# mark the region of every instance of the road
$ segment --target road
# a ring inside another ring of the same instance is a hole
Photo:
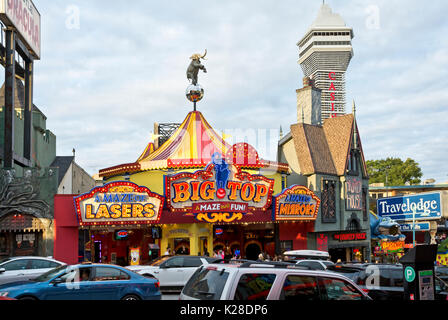
[[[179,296],[179,294],[162,294],[162,300],[178,300]]]

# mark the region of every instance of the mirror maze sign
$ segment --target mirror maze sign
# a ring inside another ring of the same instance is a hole
[[[311,221],[316,220],[320,203],[320,199],[309,189],[303,186],[295,185],[284,190],[278,195],[274,197],[273,212],[273,217],[275,221],[284,220],[290,221],[305,220]]]
[[[198,221],[212,223],[222,223],[237,222],[243,219],[245,215],[251,214],[255,211],[267,211],[272,201],[272,196],[274,184],[274,180],[260,175],[252,175],[243,171],[237,166],[227,164],[223,159],[215,159],[203,170],[197,171],[193,173],[181,173],[169,176],[165,176],[165,193],[168,208],[173,212],[183,213],[186,215],[194,215]]]
[[[130,182],[114,182],[92,189],[90,193],[84,194],[74,198],[76,211],[77,211],[79,223],[82,226],[102,225],[147,224],[158,223],[163,209],[164,197],[152,192],[147,187],[142,187]]]

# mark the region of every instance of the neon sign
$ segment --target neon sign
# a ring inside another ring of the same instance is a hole
[[[275,220],[310,220],[308,221],[316,220],[320,203],[320,199],[310,190],[303,186],[294,185],[284,190],[278,195],[274,196],[273,214]]]
[[[78,196],[74,198],[75,205],[80,225],[105,225],[142,224],[158,223],[161,212],[163,208],[164,198],[145,187],[141,187],[131,182],[113,182],[103,186],[92,189],[89,193]]]
[[[365,233],[346,233],[342,234],[334,234],[333,238],[335,239],[333,240],[339,240],[340,242],[347,241],[366,240],[367,238],[367,234]]]
[[[197,220],[210,223],[219,222],[229,222],[241,220],[245,214],[258,210],[266,211],[269,207],[272,201],[271,197],[273,190],[274,180],[260,175],[252,175],[246,172],[242,172],[239,166],[227,164],[219,153],[215,153],[212,157],[212,162],[203,170],[197,171],[193,173],[181,173],[169,176],[165,176],[165,193],[167,201],[167,205],[172,212],[180,212],[190,215],[195,215]]]

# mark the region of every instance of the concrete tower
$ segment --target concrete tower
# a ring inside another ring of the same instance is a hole
[[[345,74],[353,54],[351,42],[354,36],[352,28],[347,27],[344,21],[340,15],[333,13],[330,7],[324,3],[321,7],[319,12],[317,18],[303,38],[297,44],[299,47],[299,63],[306,77],[311,78],[315,86],[322,90],[321,103],[321,108],[322,120],[333,117],[345,114]]]

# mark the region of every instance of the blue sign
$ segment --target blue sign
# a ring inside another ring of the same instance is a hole
[[[430,229],[430,224],[429,222],[427,223],[416,223],[415,226],[415,231],[429,231]],[[408,232],[413,231],[413,224],[401,224],[400,226],[400,230],[403,232]]]
[[[412,220],[414,211],[415,211],[415,220],[427,220],[440,219],[442,215],[441,193],[422,193],[419,194],[395,197],[378,199],[377,202],[377,211],[379,216],[384,217],[390,217],[391,219],[400,221],[407,220]]]

